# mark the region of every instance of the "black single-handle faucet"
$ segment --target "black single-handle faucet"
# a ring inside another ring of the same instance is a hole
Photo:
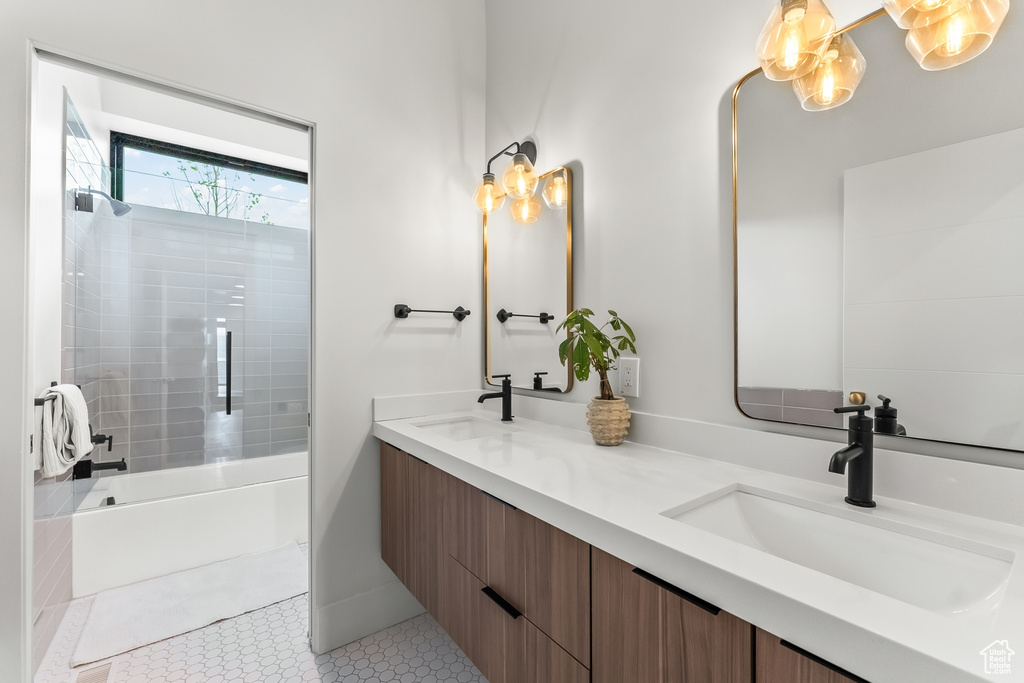
[[[492,378],[502,378],[501,392],[483,393],[478,399],[478,403],[483,403],[485,400],[493,398],[501,398],[502,402],[502,416],[501,421],[506,422],[512,422],[513,420],[511,400],[512,402],[512,385],[509,373],[502,375],[492,375]]]
[[[848,480],[848,494],[845,499],[848,504],[869,508],[877,506],[872,498],[873,492],[873,419],[863,414],[872,407],[866,404],[834,408],[835,413],[858,413],[849,417],[849,445],[833,454],[829,466],[829,472],[843,474],[849,467]]]

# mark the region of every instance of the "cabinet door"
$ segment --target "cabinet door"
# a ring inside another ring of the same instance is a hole
[[[515,520],[522,530],[516,533],[524,539],[526,606],[523,613],[531,622],[585,666],[591,665],[591,548],[589,544],[534,517],[520,513]]]
[[[442,473],[434,467],[410,456],[406,456],[408,471],[407,478],[409,487],[408,524],[410,535],[408,542],[409,556],[406,585],[427,611],[434,615],[438,614],[441,602],[442,560],[444,556],[442,540],[443,515],[442,498]]]
[[[381,444],[381,557],[399,579],[430,613],[437,614],[441,599],[442,518],[440,471],[388,444]]]
[[[444,551],[483,581],[487,579],[488,527],[488,498],[478,489],[450,475],[443,474],[444,507]]]
[[[724,611],[715,614],[665,589],[662,593],[662,618],[664,637],[664,680],[669,683],[750,683],[752,668],[752,625]]]
[[[865,680],[824,662],[820,663],[784,645],[781,639],[758,628],[756,638],[757,661],[756,666],[758,683],[867,683]]]
[[[661,588],[633,573],[631,565],[594,547],[591,552],[593,592],[593,644],[592,665],[593,683],[661,683]]]
[[[408,455],[396,448],[382,441],[380,450],[381,488],[381,556],[384,561],[404,584],[408,585],[409,545],[412,531],[408,528],[409,512],[408,508],[409,496],[408,467],[407,468]]]

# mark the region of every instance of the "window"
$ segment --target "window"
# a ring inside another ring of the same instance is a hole
[[[133,205],[142,205],[298,228],[309,228],[307,173],[118,132],[111,131],[112,196]]]

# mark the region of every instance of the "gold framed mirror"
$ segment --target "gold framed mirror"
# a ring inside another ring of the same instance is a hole
[[[509,374],[515,388],[562,393],[570,391],[574,382],[571,369],[560,364],[557,349],[566,332],[556,333],[556,328],[573,308],[572,265],[572,231],[573,185],[571,170],[563,165],[540,175],[532,211],[541,211],[533,222],[523,223],[513,218],[514,205],[483,216],[483,267],[485,326],[485,382],[490,385],[500,384],[493,376]]]
[[[844,429],[844,421],[831,410],[859,391],[876,408],[888,396],[908,437],[1024,452],[1024,309],[1024,270],[1018,266],[1024,243],[1024,94],[1016,87],[1024,57],[1024,18],[1011,14],[987,53],[949,70],[924,72],[905,48],[905,35],[880,10],[843,29],[857,44],[868,65],[855,97],[828,111],[804,112],[790,84],[767,81],[758,70],[745,75],[735,87],[732,100],[735,321],[735,402],[749,418]]]

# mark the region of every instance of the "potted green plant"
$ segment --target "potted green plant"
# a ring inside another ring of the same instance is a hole
[[[567,329],[567,338],[559,345],[559,358],[563,366],[571,358],[574,376],[581,382],[588,380],[592,368],[598,373],[600,380],[600,395],[594,398],[588,406],[588,423],[595,442],[600,445],[619,445],[628,433],[630,413],[624,398],[614,396],[608,377],[608,371],[615,368],[615,362],[623,351],[627,350],[636,355],[635,335],[629,325],[622,320],[615,311],[609,310],[610,319],[600,328],[589,319],[595,315],[591,309],[581,308],[572,311],[556,330]],[[609,327],[614,334],[610,336],[604,330]]]

